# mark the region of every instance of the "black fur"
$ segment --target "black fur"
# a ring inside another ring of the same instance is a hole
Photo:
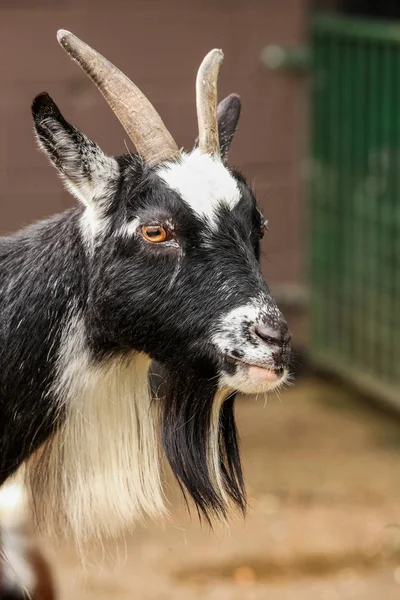
[[[217,384],[212,372],[205,366],[199,371],[197,364],[197,369],[190,372],[190,370],[170,372],[162,395],[162,439],[167,458],[181,486],[183,493],[186,489],[201,514],[211,523],[209,516],[213,513],[221,517],[226,517],[226,505],[212,483],[212,478],[208,468],[207,457],[211,416],[214,395],[217,390]],[[225,490],[237,506],[244,512],[246,504],[246,497],[241,468],[237,433],[233,413],[234,393],[224,402],[220,417],[220,458]]]
[[[62,412],[49,392],[55,378],[55,363],[60,344],[62,330],[66,323],[69,302],[75,302],[83,309],[86,302],[88,283],[88,264],[80,237],[77,222],[80,210],[76,209],[30,227],[11,237],[0,239],[0,465],[0,484],[54,431],[56,411],[58,419],[62,419]]]

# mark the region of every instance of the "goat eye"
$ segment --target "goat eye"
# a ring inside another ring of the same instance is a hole
[[[142,235],[147,241],[155,243],[161,243],[167,240],[167,232],[165,228],[161,226],[155,225],[149,226],[142,226],[141,231]]]
[[[259,235],[260,235],[260,239],[262,239],[264,237],[266,229],[266,227],[264,224],[260,226]]]

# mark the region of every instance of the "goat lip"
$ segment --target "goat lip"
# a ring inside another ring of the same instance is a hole
[[[285,372],[285,367],[281,365],[279,366],[274,366],[270,364],[265,364],[263,365],[259,363],[249,362],[240,358],[235,357],[232,355],[228,354],[227,357],[231,362],[232,360],[235,364],[240,363],[248,369],[248,373],[251,378],[256,378],[263,379],[271,381],[276,381],[282,377]]]

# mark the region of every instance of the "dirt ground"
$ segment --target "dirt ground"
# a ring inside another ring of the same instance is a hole
[[[239,399],[237,411],[243,446],[245,468],[251,506],[246,522],[236,517],[228,528],[219,527],[212,533],[188,517],[175,487],[171,485],[171,520],[162,524],[149,523],[130,537],[87,557],[83,569],[72,549],[65,546],[54,548],[45,543],[47,554],[54,565],[61,600],[262,600],[400,600],[400,421],[356,400],[348,390],[316,379],[303,379],[279,397],[271,397],[266,404],[246,399]]]

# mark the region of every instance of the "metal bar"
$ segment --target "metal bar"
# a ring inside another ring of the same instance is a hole
[[[386,398],[400,397],[400,24],[377,23],[340,17],[318,17],[312,21],[312,33],[314,61],[312,123],[311,231],[311,355],[316,363],[336,372],[359,386],[363,375],[369,387]]]
[[[311,20],[311,27],[313,31],[318,31],[320,35],[323,33],[345,38],[364,40],[368,43],[376,41],[379,42],[385,41],[394,42],[400,42],[400,22],[392,21],[374,21],[366,19],[337,16],[321,13],[314,15]]]

